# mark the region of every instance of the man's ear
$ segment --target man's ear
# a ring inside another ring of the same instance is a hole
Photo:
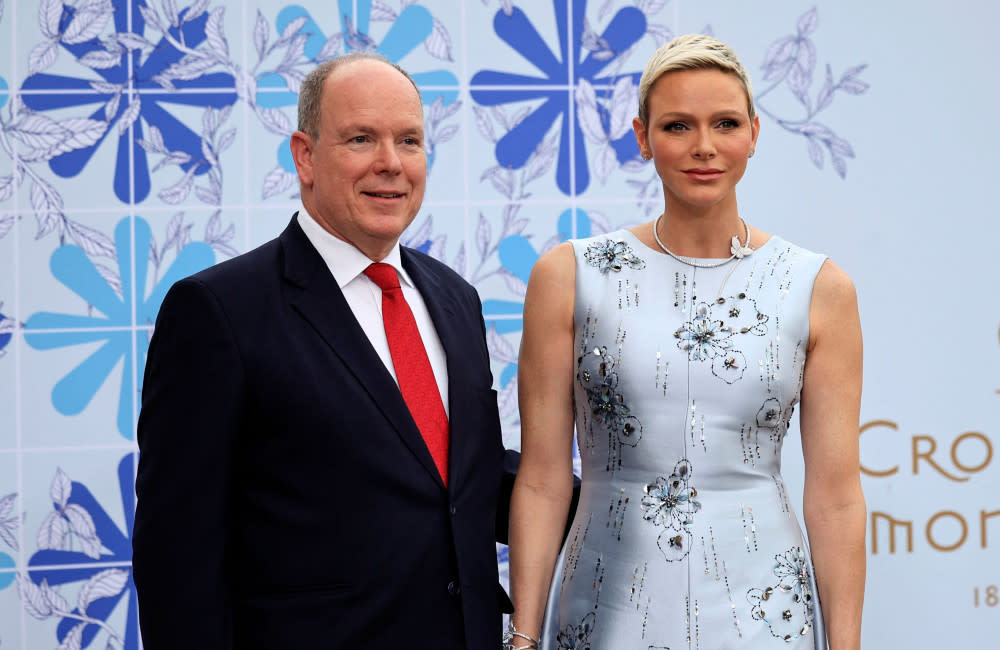
[[[311,137],[302,131],[296,131],[291,135],[290,142],[290,148],[299,179],[301,184],[305,186],[311,186],[313,182],[313,164],[312,160],[313,146],[313,141]]]

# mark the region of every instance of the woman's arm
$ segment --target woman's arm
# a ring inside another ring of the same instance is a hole
[[[510,566],[511,588],[515,611],[512,619],[517,630],[536,640],[539,635],[550,583],[561,543],[572,494],[573,374],[575,259],[571,244],[564,243],[543,255],[532,270],[525,301],[523,332],[519,358],[518,381],[521,422],[521,460],[512,495],[510,522]],[[514,646],[524,645],[525,640],[514,638]]]
[[[862,337],[855,289],[850,278],[838,267],[828,260],[817,275],[810,308],[810,338],[803,383],[800,419],[805,466],[804,513],[827,632],[831,650],[856,650],[860,648],[861,622],[864,593],[866,556],[865,543],[866,509],[860,481],[859,426],[862,373]]]

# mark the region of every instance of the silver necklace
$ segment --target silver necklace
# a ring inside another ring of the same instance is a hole
[[[752,254],[753,250],[750,246],[750,234],[749,225],[742,221],[746,229],[745,238],[746,242],[741,245],[737,236],[732,236],[731,249],[731,257],[710,263],[700,262],[695,258],[677,255],[664,245],[658,234],[658,224],[663,214],[661,213],[653,223],[653,235],[656,242],[663,251],[675,259],[685,264],[699,268],[712,268],[721,266],[728,263],[734,259],[740,260],[743,258]]]

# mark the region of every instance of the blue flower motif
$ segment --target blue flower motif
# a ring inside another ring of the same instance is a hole
[[[57,279],[104,315],[104,318],[42,312],[32,315],[25,324],[25,340],[34,349],[45,350],[99,341],[105,342],[101,347],[55,385],[52,392],[52,402],[57,411],[65,415],[74,415],[83,411],[106,380],[114,366],[123,358],[124,364],[117,420],[118,431],[125,438],[132,439],[134,434],[134,409],[133,374],[144,368],[149,339],[144,328],[153,323],[166,292],[174,282],[213,264],[215,260],[213,249],[205,242],[192,242],[183,247],[172,264],[144,299],[152,234],[148,223],[139,217],[132,221],[127,218],[119,222],[114,233],[121,289],[121,295],[108,282],[82,249],[71,244],[57,248],[51,256],[50,268]],[[133,250],[137,252],[133,274]],[[131,243],[134,229],[134,249]]]
[[[71,482],[60,472],[56,479],[62,478],[65,485],[53,488],[54,512],[73,511],[78,514],[72,519],[62,519],[64,529],[80,534],[77,522],[84,521],[92,538],[96,538],[97,547],[90,553],[74,550],[45,549],[34,553],[29,560],[28,580],[19,584],[25,606],[35,618],[61,617],[56,632],[57,640],[62,644],[68,635],[75,634],[80,642],[74,647],[87,648],[102,629],[112,635],[123,650],[137,650],[139,645],[137,599],[131,575],[131,532],[134,520],[135,504],[134,481],[134,454],[125,454],[118,465],[117,474],[125,520],[125,527],[120,529],[86,486],[76,481]],[[45,598],[24,598],[27,592],[53,592],[51,587],[82,582],[81,594],[72,610],[66,601],[56,608]],[[124,637],[109,627],[106,622],[121,601],[128,602]]]
[[[6,81],[3,77],[0,77],[0,108],[2,108],[6,103],[9,97],[9,87]]]
[[[77,176],[88,163],[102,142],[119,122],[118,149],[113,185],[115,195],[123,202],[142,202],[150,193],[150,172],[146,152],[138,142],[144,138],[144,123],[158,128],[171,151],[187,153],[191,159],[180,167],[186,172],[196,166],[195,174],[205,174],[211,166],[202,164],[202,137],[160,105],[167,102],[179,105],[220,108],[233,104],[237,98],[233,76],[228,73],[208,73],[188,65],[185,72],[174,75],[167,71],[187,55],[174,44],[183,43],[190,51],[206,40],[207,13],[185,22],[186,9],[179,13],[179,27],[172,27],[155,44],[145,41],[146,15],[140,10],[148,7],[139,0],[112,0],[116,37],[113,51],[97,36],[83,42],[58,41],[75,59],[92,60],[118,56],[117,63],[106,61],[94,64],[91,68],[100,78],[78,78],[42,73],[31,74],[23,83],[21,96],[28,109],[43,111],[98,104],[90,119],[107,122],[108,128],[93,144],[56,155],[49,163],[53,172],[64,178]],[[65,3],[59,23],[59,34],[63,34],[73,20],[77,8]],[[116,107],[111,115],[106,114],[107,106]],[[121,128],[131,123],[133,133]]]
[[[477,72],[470,81],[472,99],[487,106],[543,99],[543,104],[496,142],[496,158],[501,167],[517,169],[523,167],[558,117],[562,116],[561,130],[556,177],[558,188],[567,195],[582,193],[588,186],[590,179],[584,134],[578,121],[571,122],[571,105],[578,82],[585,80],[610,97],[615,81],[629,76],[636,85],[642,73],[601,77],[597,76],[620,55],[634,45],[646,32],[646,15],[636,7],[624,7],[617,12],[600,37],[585,32],[586,0],[553,0],[559,44],[558,54],[552,52],[521,9],[513,7],[508,14],[499,10],[494,19],[494,27],[498,36],[542,72],[543,78],[489,70]],[[631,131],[611,142],[620,163],[636,158],[639,150]],[[610,116],[604,107],[598,107],[605,130]],[[570,4],[573,18],[571,40],[567,42]],[[581,51],[586,41],[589,51],[581,60]],[[569,158],[571,149],[576,152],[573,166]],[[570,171],[575,166],[575,178]]]
[[[398,63],[428,38],[434,32],[434,18],[424,6],[412,4],[403,8],[380,43],[376,43],[369,35],[372,0],[338,0],[339,27],[344,37],[344,51],[371,50],[378,52],[394,63]],[[306,37],[303,52],[309,61],[317,63],[330,56],[323,51],[329,39],[306,8],[291,4],[280,11],[275,22],[276,31],[281,34],[292,24],[299,20],[303,23],[298,33]],[[446,70],[415,72],[408,70],[419,86],[433,89],[420,91],[423,103],[429,105],[440,98],[446,105],[454,102],[458,96],[459,84],[455,74]],[[288,89],[286,81],[279,73],[267,73],[258,79],[257,104],[266,108],[277,108],[297,105],[297,92]],[[296,173],[289,147],[289,138],[285,138],[279,146],[277,152],[279,165],[290,174]]]

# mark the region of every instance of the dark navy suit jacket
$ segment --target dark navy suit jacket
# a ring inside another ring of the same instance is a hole
[[[257,249],[174,284],[158,315],[147,359],[138,431],[139,457],[133,564],[146,650],[299,650],[353,648],[397,650],[402,647],[496,649],[502,635],[494,538],[503,449],[479,299],[474,289],[448,267],[414,250],[402,248],[402,262],[425,301],[447,357],[450,418],[449,482],[446,489],[395,383],[358,324],[328,268],[294,219],[279,237]]]

